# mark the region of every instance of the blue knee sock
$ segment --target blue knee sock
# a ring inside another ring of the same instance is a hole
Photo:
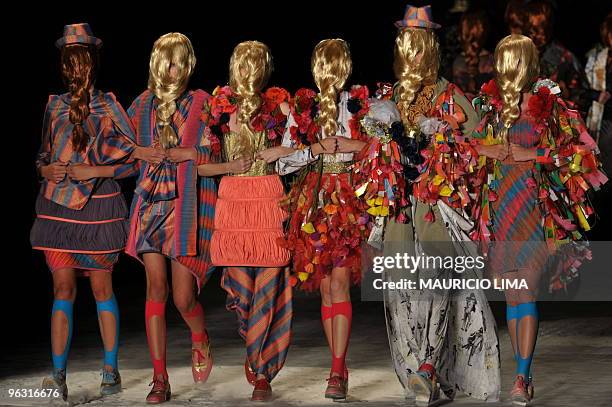
[[[62,370],[66,369],[68,355],[71,341],[73,326],[73,301],[55,299],[53,304],[52,313],[52,317],[57,312],[62,312],[66,317],[68,325],[68,333],[62,354],[58,355],[52,352],[52,359],[54,371]]]
[[[533,350],[525,359],[521,356],[518,337],[518,329],[520,321],[524,318],[530,316],[534,318],[537,326],[538,320],[538,312],[536,302],[531,302],[527,303],[522,303],[517,305],[517,321],[516,325],[517,329],[517,352],[515,356],[517,363],[517,369],[516,371],[517,375],[521,375],[527,379],[530,377],[530,370],[533,354]],[[537,327],[536,329],[536,336],[537,334]]]
[[[117,369],[118,363],[117,364],[118,355],[119,325],[119,313],[118,304],[114,295],[114,293],[109,300],[103,301],[96,301],[98,317],[99,319],[101,312],[109,312],[113,314],[115,321],[115,334],[114,345],[111,351],[107,351],[106,347],[104,347],[104,364],[110,366],[114,369]]]

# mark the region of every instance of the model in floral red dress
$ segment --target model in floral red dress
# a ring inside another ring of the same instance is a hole
[[[586,192],[592,188],[597,189],[607,181],[595,156],[597,148],[578,112],[559,96],[560,90],[557,84],[549,80],[538,80],[539,65],[537,48],[529,38],[514,33],[500,41],[495,50],[495,80],[485,85],[481,96],[473,101],[483,114],[483,120],[474,133],[480,144],[477,148],[480,154],[489,158],[481,169],[482,179],[488,180],[481,188],[479,203],[475,208],[474,216],[478,226],[473,236],[485,242],[495,241],[488,251],[490,269],[495,278],[525,280],[528,288],[506,289],[508,327],[517,364],[516,377],[510,396],[515,405],[528,405],[534,396],[530,370],[538,329],[538,316],[536,301],[540,282],[545,272],[550,272],[549,288],[553,290],[565,287],[575,276],[582,259],[589,254],[579,242],[582,238],[580,230],[589,230],[588,217],[594,213],[586,198]],[[553,263],[551,254],[559,254]]]
[[[368,88],[356,86],[344,92],[345,84],[351,72],[352,64],[347,43],[339,39],[322,40],[314,49],[311,66],[314,80],[319,92],[302,88],[295,94],[287,128],[282,145],[299,150],[279,160],[277,166],[280,175],[303,169],[290,193],[290,211],[289,228],[286,245],[293,253],[293,282],[308,290],[320,290],[322,299],[321,310],[324,329],[332,355],[332,366],[325,397],[335,399],[345,399],[347,391],[348,377],[345,361],[351,329],[352,309],[349,290],[351,283],[358,283],[361,278],[361,243],[367,239],[371,228],[367,205],[356,196],[358,177],[352,165],[356,154],[366,146],[366,136],[361,129],[360,120],[368,111]]]

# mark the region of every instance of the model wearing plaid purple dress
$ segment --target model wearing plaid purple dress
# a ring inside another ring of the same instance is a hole
[[[135,157],[137,148],[132,141],[133,131],[127,115],[112,93],[104,93],[94,89],[98,52],[101,41],[93,36],[87,23],[65,26],[64,36],[55,43],[61,50],[61,72],[69,92],[61,95],[51,95],[46,108],[43,125],[42,142],[36,165],[42,178],[40,191],[36,203],[36,218],[31,231],[31,242],[34,249],[43,251],[53,276],[54,300],[51,320],[53,376],[45,379],[42,388],[56,388],[67,399],[66,368],[72,333],[73,304],[76,294],[76,275],[89,276],[97,307],[104,347],[104,364],[101,394],[111,394],[122,390],[117,364],[119,317],[117,302],[113,294],[111,272],[125,246],[127,234],[127,206],[114,176],[114,165]]]
[[[136,140],[139,145],[157,149],[164,156],[155,164],[141,163],[137,166],[124,166],[119,172],[127,174],[138,172],[137,185],[131,210],[130,229],[126,252],[144,263],[147,277],[147,295],[145,314],[148,343],[154,370],[152,383],[153,387],[147,398],[147,403],[156,404],[169,401],[171,394],[166,365],[166,335],[165,308],[168,295],[167,260],[171,262],[172,290],[174,303],[191,330],[192,344],[191,354],[193,379],[197,383],[205,383],[212,368],[212,359],[204,319],[204,312],[196,294],[214,269],[210,264],[209,243],[213,227],[216,186],[212,178],[198,177],[197,165],[212,161],[210,143],[202,116],[203,107],[209,102],[209,95],[201,90],[187,91],[187,85],[195,64],[195,56],[189,39],[181,33],[168,33],[155,42],[151,56],[148,89],[135,100],[128,111],[136,130]]]

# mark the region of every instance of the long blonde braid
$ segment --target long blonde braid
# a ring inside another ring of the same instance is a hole
[[[405,127],[411,126],[415,123],[410,123],[409,114],[409,109],[422,85],[435,83],[438,78],[439,64],[439,44],[435,34],[432,30],[420,28],[405,28],[396,37],[394,53],[394,71],[398,84],[396,91],[398,109]]]
[[[177,108],[176,101],[185,91],[195,66],[196,60],[192,44],[186,36],[180,33],[169,33],[160,37],[154,44],[150,59],[148,89],[153,92],[159,101],[156,111],[156,125],[160,127],[160,143],[163,148],[170,148],[178,145],[178,136],[171,125],[172,118]],[[171,74],[172,67],[175,74]]]
[[[519,34],[512,34],[502,39],[496,46],[494,57],[496,77],[495,78],[503,104],[500,114],[500,121],[504,125],[498,136],[506,143],[508,131],[520,115],[520,108],[521,92],[526,91],[537,77],[539,72],[539,58],[537,49],[530,38]]]
[[[322,131],[321,138],[335,136],[337,130],[338,108],[337,110],[338,97],[338,93],[343,89],[352,70],[352,62],[349,48],[347,42],[341,39],[327,39],[318,43],[313,52],[311,60],[311,69],[314,80],[320,92],[319,111],[319,121]]]

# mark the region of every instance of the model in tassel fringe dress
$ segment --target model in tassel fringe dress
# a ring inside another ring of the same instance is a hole
[[[468,234],[473,225],[467,213],[469,202],[468,185],[459,173],[468,174],[464,169],[475,164],[476,152],[459,141],[477,125],[476,112],[458,87],[438,75],[439,45],[434,30],[439,27],[432,19],[430,6],[418,8],[408,5],[403,19],[395,23],[399,30],[396,38],[394,68],[397,81],[392,93],[389,85],[386,90],[387,96],[396,102],[404,125],[404,134],[395,140],[401,147],[407,182],[411,185],[411,206],[403,220],[400,216],[387,222],[384,237],[385,257],[405,252],[415,255],[438,256],[478,256],[476,245],[470,242]],[[500,365],[496,324],[486,298],[480,290],[460,290],[406,289],[402,290],[385,290],[384,295],[387,327],[394,367],[407,396],[421,405],[436,404],[443,396],[439,389],[451,400],[458,391],[481,400],[495,401],[499,399],[500,385]],[[391,282],[407,278],[439,280],[458,277],[454,269],[440,268],[420,268],[412,275],[404,269],[388,269],[384,277]],[[460,274],[467,278],[483,278],[474,267]],[[457,163],[446,157],[466,157],[467,163]],[[384,97],[385,88],[378,92]]]
[[[530,38],[515,34],[505,37],[497,46],[494,54],[496,78],[483,86],[481,96],[473,102],[482,111],[483,119],[473,135],[482,142],[477,151],[487,157],[482,178],[487,180],[482,186],[475,216],[479,225],[475,237],[487,243],[493,241],[489,251],[489,268],[494,278],[526,280],[528,289],[506,289],[507,322],[517,366],[515,380],[509,396],[514,404],[524,406],[531,403],[534,395],[531,366],[538,330],[537,296],[543,275],[549,275],[549,290],[564,289],[577,275],[579,266],[589,255],[580,230],[590,230],[588,218],[593,212],[586,195],[589,189],[597,189],[607,180],[596,157],[597,145],[589,135],[579,113],[560,97],[561,90],[557,84],[548,79],[536,80],[540,69],[537,49]]]

